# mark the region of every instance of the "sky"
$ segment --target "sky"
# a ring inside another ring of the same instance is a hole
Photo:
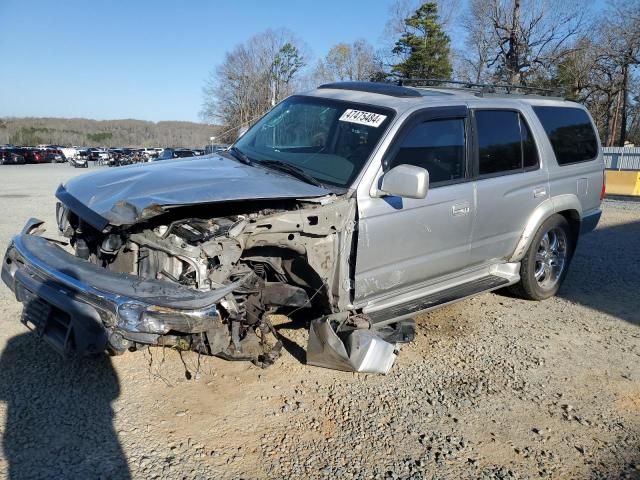
[[[108,0],[104,1],[54,0],[0,0],[0,117],[23,116],[83,117],[97,119],[133,118],[153,121],[176,120],[198,121],[202,102],[202,88],[209,74],[224,58],[224,54],[255,34],[270,28],[286,27],[306,43],[313,64],[335,44],[364,38],[378,48],[385,40],[383,36],[392,0],[248,0]]]
[[[83,117],[97,119],[189,120],[198,122],[202,99],[202,88],[211,70],[223,60],[225,53],[255,34],[270,28],[286,27],[292,31],[306,43],[315,60],[324,55],[333,44],[364,38],[375,44],[379,42],[385,26],[390,2],[375,0],[325,0],[321,3],[302,0],[226,1],[177,0],[171,1],[114,0],[100,1],[54,0],[44,1],[22,0],[0,0],[0,117],[23,116]]]

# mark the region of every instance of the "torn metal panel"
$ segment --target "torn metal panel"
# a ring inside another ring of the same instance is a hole
[[[365,329],[356,329],[339,336],[332,325],[332,321],[337,324],[349,317],[347,312],[317,319],[311,322],[307,352],[307,364],[338,370],[368,373],[388,373],[397,357],[397,346],[386,341],[373,330]]]
[[[355,227],[356,200],[344,197],[335,197],[331,204],[318,206],[314,205],[303,209],[281,212],[261,217],[258,221],[247,226],[243,233],[245,249],[269,246],[276,246],[296,252],[304,256],[308,264],[325,284],[333,311],[345,310],[351,301],[349,280],[353,238]]]
[[[102,230],[109,224],[117,226],[130,225],[159,215],[171,207],[253,199],[296,199],[310,197],[324,197],[332,192],[322,188],[307,184],[289,176],[260,167],[244,165],[222,156],[207,156],[202,158],[149,163],[129,166],[72,178],[59,188],[56,197],[96,229]]]

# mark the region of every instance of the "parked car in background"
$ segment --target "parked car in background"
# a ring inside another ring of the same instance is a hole
[[[0,149],[0,165],[22,165],[26,163],[24,156],[13,152],[12,149]]]
[[[83,160],[88,161],[89,159],[90,153],[89,149],[83,148],[81,148],[77,150],[78,152],[77,156],[74,158],[77,160]]]
[[[106,150],[109,157],[109,159],[106,163],[110,166],[114,163],[118,161],[124,154],[122,148],[109,148]]]
[[[68,161],[69,165],[75,168],[88,168],[88,155],[84,154],[86,155],[78,155],[74,157],[68,159]]]
[[[157,158],[156,160],[167,160],[179,158],[184,158],[197,156],[196,155],[193,150],[180,148],[165,148]]]
[[[43,152],[43,153],[45,157],[45,162],[50,163],[62,163],[66,161],[65,157],[64,156],[60,150],[54,149],[48,149]]]
[[[210,144],[205,147],[204,152],[206,154],[216,153],[224,150],[228,148],[230,146],[227,144]]]
[[[77,152],[76,148],[70,147],[58,147],[59,149],[66,159],[72,158],[76,156],[77,156],[78,152]]]
[[[123,148],[119,147],[113,147],[108,149],[107,148],[107,153],[113,157],[114,156],[122,155],[123,153]]]
[[[153,148],[142,148],[144,149],[140,149],[140,153],[148,158],[148,159],[157,158],[158,154],[158,152]]]
[[[24,157],[26,163],[44,163],[45,159],[43,155],[40,150],[28,147],[17,147],[16,147],[13,152]]]
[[[46,152],[53,151],[63,156],[65,160],[69,158],[77,155],[77,149],[74,147],[65,147],[61,145],[51,144],[46,145],[38,145],[38,148]]]
[[[90,151],[89,156],[89,160],[95,161],[101,163],[108,163],[110,158],[109,153],[103,150],[95,149],[94,149]]]

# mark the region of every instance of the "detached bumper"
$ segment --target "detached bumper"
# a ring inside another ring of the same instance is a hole
[[[37,333],[63,355],[90,354],[104,351],[113,336],[140,343],[155,344],[162,335],[169,333],[187,334],[205,332],[220,316],[216,305],[247,279],[211,292],[200,292],[163,281],[142,279],[134,275],[114,273],[74,256],[47,239],[31,234],[27,232],[15,237],[6,252],[1,269],[2,280],[15,293],[17,300],[24,304],[22,322]]]

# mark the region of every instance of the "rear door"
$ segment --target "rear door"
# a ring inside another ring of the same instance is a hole
[[[469,129],[467,106],[434,108],[423,110],[409,118],[399,132],[383,158],[383,170],[387,171],[397,165],[408,164],[425,168],[430,174],[429,191],[424,199],[412,199],[388,196],[380,198],[368,196],[358,199],[359,215],[358,244],[356,270],[355,299],[357,303],[410,290],[467,267],[469,263],[469,253],[474,207],[473,187],[467,160],[469,156],[467,137]]]
[[[522,111],[514,109],[476,109],[472,111],[474,139],[474,175],[476,179],[477,203],[476,219],[473,230],[471,252],[471,264],[489,263],[503,260],[511,256],[521,235],[529,217],[537,205],[549,198],[549,184],[548,173],[540,161],[540,153],[531,129]]]
[[[550,191],[554,196],[564,194],[576,194],[582,203],[583,215],[600,209],[600,197],[603,181],[604,167],[596,132],[587,111],[577,106],[560,106],[534,105],[533,109],[546,133],[558,166],[552,166],[550,170]]]

